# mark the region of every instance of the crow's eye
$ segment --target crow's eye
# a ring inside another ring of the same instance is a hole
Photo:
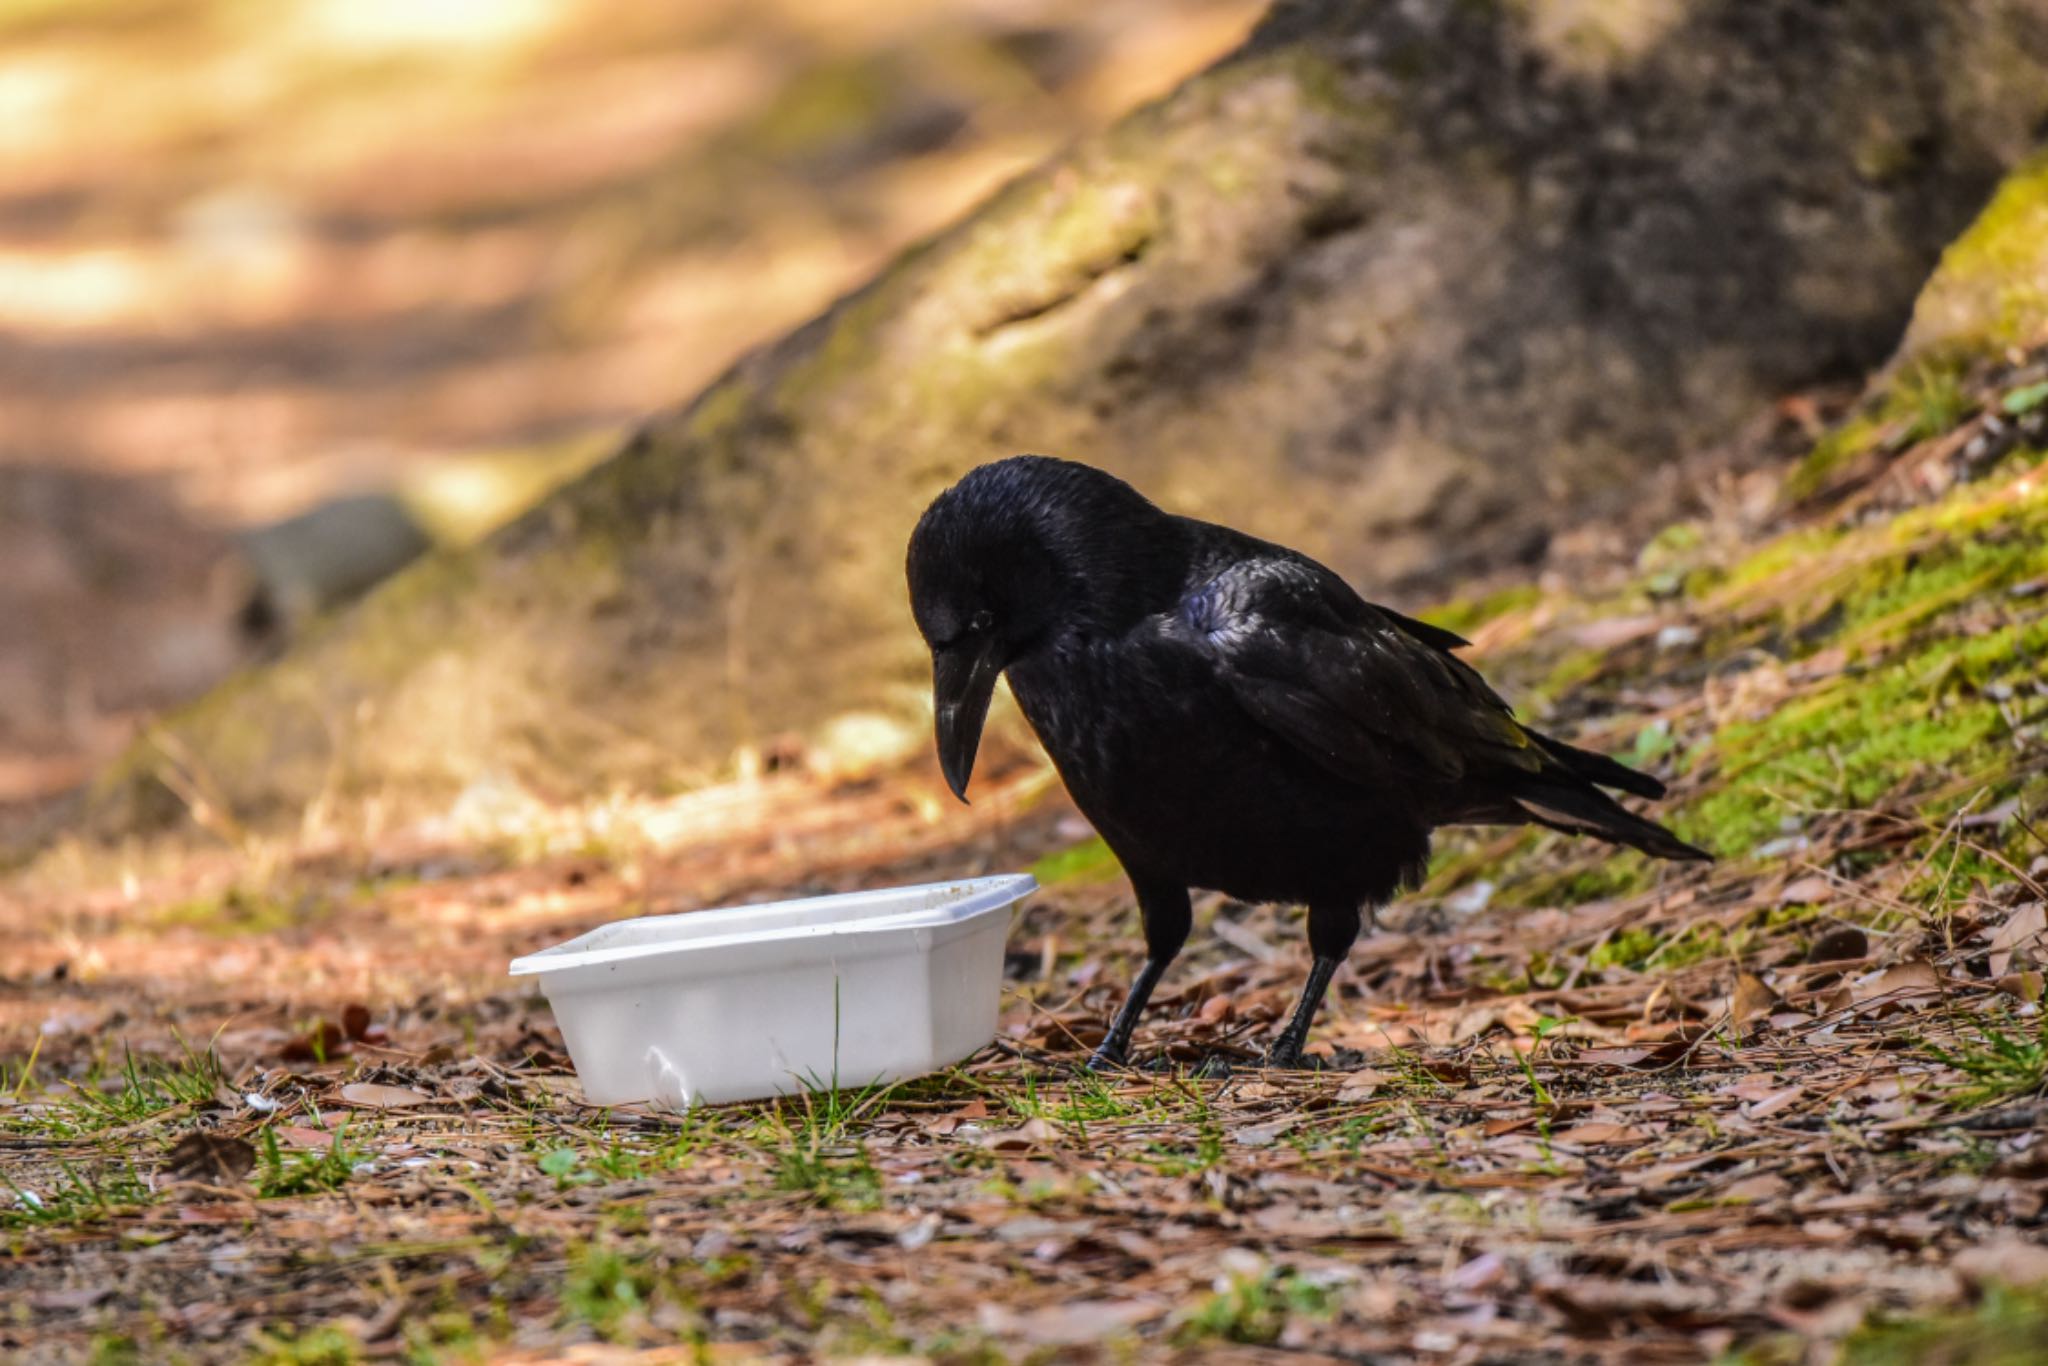
[[[972,616],[967,627],[968,631],[978,633],[988,630],[993,624],[993,613],[986,609],[980,609]]]

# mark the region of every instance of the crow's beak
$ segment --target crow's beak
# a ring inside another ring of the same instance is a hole
[[[993,638],[982,638],[934,652],[935,736],[943,774],[950,789],[963,803],[967,801],[966,791],[994,687],[1002,669]]]

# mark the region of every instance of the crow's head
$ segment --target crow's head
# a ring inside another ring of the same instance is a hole
[[[909,540],[907,571],[913,615],[933,657],[936,736],[943,771],[950,788],[963,800],[995,682],[1007,666],[1062,628],[1105,624],[1124,613],[1132,588],[1132,565],[1167,518],[1127,484],[1091,466],[1036,456],[1018,456],[978,467],[932,501]]]

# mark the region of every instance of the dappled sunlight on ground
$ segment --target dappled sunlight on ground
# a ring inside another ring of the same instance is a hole
[[[445,518],[468,534],[597,454],[635,419],[683,400],[740,352],[793,326],[1007,178],[1231,47],[1261,7],[1250,0],[1039,0],[1025,5],[713,3],[650,7],[619,0],[155,5],[133,0],[38,1],[0,16],[0,498],[0,810],[70,785],[127,740],[139,715],[201,689],[246,655],[221,571],[237,528],[291,514],[335,493],[391,488],[414,502],[475,496],[479,511]],[[506,478],[427,487],[443,465],[492,463]],[[173,541],[168,550],[130,545],[136,526]]]
[[[519,954],[611,919],[691,910],[774,891],[838,891],[945,862],[941,876],[959,876],[963,866],[997,869],[1034,860],[1066,811],[1043,765],[992,766],[972,808],[961,805],[923,767],[844,783],[791,769],[666,798],[623,798],[553,808],[512,787],[479,783],[436,822],[366,840],[321,836],[181,852],[158,860],[58,849],[0,905],[0,981],[25,987],[0,992],[0,1053],[27,1049],[37,1031],[69,1032],[86,1019],[132,1018],[138,1008],[181,1010],[235,1000],[288,1011],[333,1010],[350,1001],[427,995],[465,1001],[502,990],[504,965]],[[291,984],[271,1001],[271,983]]]
[[[250,834],[168,736],[163,791],[195,828],[157,843],[60,839],[0,886],[0,1355],[10,1359],[502,1360],[1129,1359],[1756,1361],[2034,1360],[2048,1334],[2048,677],[2048,344],[1882,379],[1844,414],[1788,399],[1742,483],[1640,547],[1609,546],[1599,575],[1502,584],[1432,610],[1527,718],[1667,783],[1654,814],[1720,861],[1669,865],[1533,828],[1443,830],[1425,884],[1378,913],[1335,978],[1298,1073],[1258,1066],[1308,969],[1300,911],[1198,894],[1193,935],[1141,1021],[1130,1072],[1082,1071],[1146,951],[1129,885],[1007,711],[990,728],[967,807],[945,789],[925,725],[857,714],[811,738],[765,737],[676,791],[553,792],[463,737],[494,696],[488,675],[421,700],[408,738],[466,761],[425,810],[338,801],[350,754],[287,837]],[[0,162],[43,178],[1,207],[0,484],[0,803],[76,780],[149,709],[233,663],[216,567],[232,526],[372,474],[439,505],[444,537],[476,536],[492,452],[514,451],[528,493],[599,449],[612,424],[834,289],[1051,134],[1102,116],[1227,40],[1244,11],[1127,0],[637,6],[625,0],[165,6],[150,0],[25,0],[0,19],[28,60],[0,74]],[[887,1088],[792,1080],[783,1099],[670,1113],[586,1105],[545,999],[504,972],[512,958],[621,918],[1028,869],[1042,884],[1011,921],[995,1039],[959,1065]],[[553,706],[534,725],[559,744],[650,744],[594,710]],[[166,93],[118,78],[175,49]],[[658,98],[686,70],[705,82],[687,116]],[[112,81],[105,110],[75,103],[83,72]]]
[[[170,1339],[206,1355],[478,1352],[502,1359],[670,1350],[679,1337],[770,1360],[833,1352],[1203,1354],[1230,1346],[1355,1356],[1592,1360],[1891,1360],[1929,1340],[1967,1344],[1966,1360],[2024,1360],[2047,1326],[2044,966],[2048,966],[2047,685],[2024,664],[2048,646],[2038,452],[1942,464],[2047,393],[2044,353],[1969,377],[1951,422],[1753,542],[1710,525],[1672,528],[1629,587],[1583,595],[1523,590],[1440,612],[1488,644],[1485,667],[1549,727],[1650,769],[1672,785],[1660,816],[1722,857],[1715,866],[1658,864],[1540,831],[1444,831],[1428,885],[1384,911],[1335,978],[1302,1074],[1256,1067],[1307,968],[1298,912],[1199,896],[1195,932],[1136,1033],[1137,1073],[1080,1073],[1144,951],[1128,886],[1042,766],[998,738],[967,808],[950,799],[927,752],[886,762],[772,746],[737,780],[667,797],[548,802],[507,782],[477,783],[432,823],[365,836],[225,843],[216,853],[60,848],[0,903],[0,1174],[0,1266],[23,1293],[0,1348],[57,1358]],[[670,1114],[586,1106],[540,994],[503,977],[509,959],[620,917],[1030,868],[1043,885],[1011,925],[997,1039],[962,1065],[890,1088],[796,1087],[788,1099]]]

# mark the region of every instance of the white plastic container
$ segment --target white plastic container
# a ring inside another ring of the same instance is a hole
[[[857,1087],[920,1075],[968,1057],[994,1037],[1010,907],[1037,888],[1032,876],[1018,874],[619,921],[511,963],[512,976],[539,976],[588,1100],[596,1104],[650,1103],[669,1108],[797,1093],[807,1087]]]

